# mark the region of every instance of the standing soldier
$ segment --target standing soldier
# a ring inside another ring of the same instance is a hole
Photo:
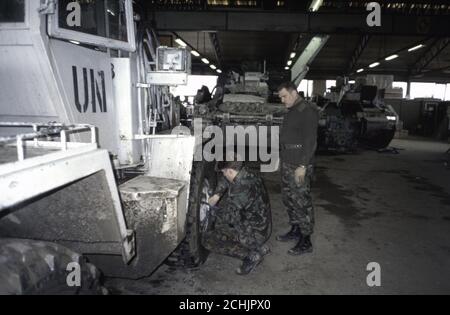
[[[311,195],[311,180],[313,172],[313,162],[315,151],[317,146],[318,110],[315,105],[304,100],[298,93],[295,84],[291,82],[287,82],[280,85],[278,90],[282,103],[284,103],[288,111],[284,118],[280,136],[281,158],[282,198],[288,213],[291,226],[291,230],[287,233],[276,237],[278,241],[286,242],[293,240],[297,241],[297,245],[287,252],[292,255],[299,255],[312,252],[312,246],[310,237],[313,232],[314,224],[314,212]]]
[[[243,264],[235,271],[242,276],[249,273],[263,260],[263,256],[269,253],[269,248],[265,243],[271,235],[271,212],[269,198],[263,182],[259,175],[248,170],[242,162],[232,161],[218,162],[218,167],[222,172],[226,180],[220,181],[215,193],[208,201],[213,208],[227,191],[227,196],[224,206],[217,209],[215,227],[213,231],[207,232],[203,238],[203,246],[212,252],[241,259]]]

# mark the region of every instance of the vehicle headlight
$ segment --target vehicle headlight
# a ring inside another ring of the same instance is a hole
[[[397,119],[397,117],[395,116],[386,116],[386,118],[390,121],[396,121]]]

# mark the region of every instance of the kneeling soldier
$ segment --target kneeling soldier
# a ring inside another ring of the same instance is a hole
[[[218,208],[215,217],[215,229],[206,233],[203,239],[203,244],[205,248],[213,252],[241,259],[243,264],[235,271],[241,275],[249,274],[263,259],[264,255],[269,254],[269,247],[265,244],[270,236],[272,224],[271,219],[271,209],[268,194],[260,176],[244,167],[242,162],[230,161],[232,162],[219,162],[218,167],[226,179],[220,180],[215,193],[209,200],[210,206],[215,206],[223,195],[227,194],[223,207]]]

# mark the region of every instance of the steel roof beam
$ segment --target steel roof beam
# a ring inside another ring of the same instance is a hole
[[[158,30],[181,31],[268,31],[293,32],[314,34],[372,34],[381,35],[450,36],[450,20],[447,15],[425,16],[416,16],[392,14],[382,16],[382,25],[378,27],[369,27],[366,22],[367,13],[347,13],[343,14],[323,12],[293,13],[250,11],[207,11],[203,12],[193,11],[156,11],[151,14]]]
[[[366,48],[371,37],[372,36],[366,34],[361,36],[357,45],[348,63],[348,65],[346,70],[346,74],[349,74],[353,72],[356,66],[358,61],[362,54],[365,48]]]
[[[223,61],[222,55],[222,51],[220,45],[218,36],[217,32],[212,32],[208,34],[212,45],[214,48],[214,50],[217,62],[219,67],[222,67],[222,59]]]
[[[434,40],[433,42],[428,48],[420,57],[410,68],[411,73],[412,75],[422,73],[429,64],[450,44],[450,37],[446,37],[444,38],[439,38]]]

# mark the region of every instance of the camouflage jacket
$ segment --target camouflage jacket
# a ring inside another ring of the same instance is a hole
[[[229,183],[222,175],[215,193],[223,196],[226,192],[226,199],[224,204],[217,213],[217,224],[230,224],[243,233],[257,233],[264,237],[268,238],[271,232],[271,211],[269,197],[263,181],[260,176],[244,167],[238,174],[232,183]]]

